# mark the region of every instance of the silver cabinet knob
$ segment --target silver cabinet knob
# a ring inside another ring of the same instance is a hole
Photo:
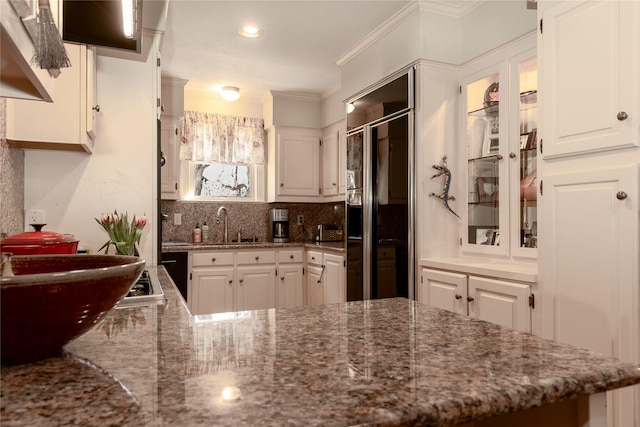
[[[460,300],[462,297],[461,295],[457,294],[456,293],[455,298],[456,300]]]
[[[619,121],[623,121],[627,119],[628,118],[628,114],[626,112],[622,111],[621,111],[617,113],[617,118]]]
[[[467,301],[470,302],[474,301],[474,298],[470,296],[467,296]]]
[[[616,198],[619,200],[625,200],[628,196],[628,194],[626,192],[622,191],[618,191],[616,194]]]
[[[513,159],[514,158],[516,158],[516,154],[513,152],[512,151],[509,155],[509,157]]]

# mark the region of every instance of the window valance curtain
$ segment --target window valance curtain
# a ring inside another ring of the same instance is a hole
[[[257,118],[224,115],[191,111],[186,110],[180,124],[181,130],[180,159],[193,161],[244,164],[264,164],[264,120]]]

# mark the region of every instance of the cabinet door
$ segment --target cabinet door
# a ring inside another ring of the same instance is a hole
[[[279,276],[277,285],[278,289],[277,294],[277,307],[280,308],[299,307],[304,305],[303,278],[303,268],[301,264],[294,264],[290,265],[280,265],[278,269]]]
[[[177,132],[178,126],[173,123],[162,123],[161,128],[161,155],[164,163],[161,168],[161,189],[162,199],[167,200],[175,200],[179,199],[177,166],[178,162],[178,145]]]
[[[338,148],[338,160],[339,164],[338,171],[338,182],[339,194],[342,195],[346,194],[346,175],[347,167],[346,169],[347,157],[347,140],[345,131],[340,131],[338,137],[339,141]]]
[[[432,270],[423,268],[417,294],[417,300],[422,303],[439,308],[461,314],[466,314],[467,299],[467,276],[462,274]]]
[[[306,301],[306,305],[320,305],[324,303],[324,292],[321,278],[323,271],[323,267],[319,265],[309,265],[307,268],[307,272],[305,280]]]
[[[473,252],[507,255],[509,246],[509,193],[508,162],[504,160],[509,148],[509,109],[510,95],[508,75],[508,61],[504,61],[467,77],[462,81],[462,134],[465,135],[463,149],[467,152],[460,169],[467,172],[466,185],[467,208],[460,213],[463,219],[463,250]]]
[[[470,276],[468,283],[468,311],[470,316],[524,332],[531,332],[531,316],[528,301],[531,286],[499,280]]]
[[[12,141],[17,148],[42,148],[62,150],[92,152],[95,134],[92,117],[94,112],[93,108],[95,81],[95,63],[93,54],[86,52],[91,49],[85,45],[64,43],[73,67],[65,68],[55,80],[55,91],[52,103],[13,99],[7,103],[7,140]],[[34,125],[34,118],[37,118],[37,125]]]
[[[278,161],[276,182],[277,186],[276,195],[281,196],[313,196],[318,197],[320,193],[319,170],[320,137],[288,130],[278,133],[277,151]]]
[[[637,56],[640,46],[638,31],[638,12],[640,4],[634,1],[610,1],[562,2],[543,13],[543,30],[539,37],[542,77],[541,103],[545,105],[543,120],[544,125],[542,154],[545,158],[556,156],[610,149],[638,145],[638,92],[639,81]]]
[[[544,179],[543,234],[554,237],[544,241],[544,250],[541,254],[541,278],[544,285],[544,337],[575,345],[632,362],[638,345],[638,330],[629,327],[638,324],[637,303],[639,236],[638,221],[638,186],[637,165],[629,165],[604,169],[593,169],[564,174],[546,175]]]
[[[324,265],[325,270],[323,278],[324,295],[323,296],[323,304],[341,303],[346,302],[346,291],[345,276],[344,257],[339,255],[324,253]]]
[[[276,307],[275,270],[275,266],[243,266],[237,268],[236,305],[236,311],[247,310],[266,309]]]
[[[322,148],[322,180],[323,196],[333,196],[337,195],[339,190],[338,185],[339,151],[339,136],[338,132],[330,132],[323,137]]]
[[[200,269],[194,269],[192,275],[192,288],[193,292],[189,296],[189,305],[193,314],[208,314],[235,311],[234,302],[234,285],[233,280],[234,272],[233,268],[202,268]]]

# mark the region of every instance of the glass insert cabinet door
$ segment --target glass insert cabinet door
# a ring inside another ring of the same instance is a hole
[[[537,59],[535,57],[525,59],[517,63],[518,69],[518,77],[517,85],[519,97],[519,102],[517,103],[519,144],[512,152],[518,153],[519,167],[517,171],[518,187],[518,233],[515,237],[518,241],[513,243],[528,252],[536,252],[531,250],[537,248],[537,199],[538,189],[537,166],[537,149],[538,145],[537,128],[538,119],[537,98]]]
[[[503,240],[509,236],[504,234],[508,227],[508,190],[507,166],[503,159],[503,153],[507,148],[508,122],[508,84],[505,80],[506,73],[502,72],[501,68],[496,69],[494,73],[471,77],[462,87],[465,101],[463,122],[467,126],[466,138],[467,158],[462,170],[467,174],[467,209],[464,216],[466,231],[463,235],[463,242],[467,250],[496,253],[504,253],[509,244]]]
[[[536,256],[537,240],[537,198],[538,190],[537,167],[537,122],[537,64],[534,48],[463,80],[461,121],[466,127],[463,140],[467,155],[461,170],[466,173],[466,195],[467,205],[463,215],[463,251],[475,252],[532,258]]]

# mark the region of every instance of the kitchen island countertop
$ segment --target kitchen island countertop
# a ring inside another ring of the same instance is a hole
[[[231,425],[235,426],[282,425],[452,425],[560,402],[640,382],[639,368],[582,350],[400,298],[309,307],[264,310],[199,316],[191,316],[168,275],[159,267],[158,272],[167,300],[160,304],[136,305],[113,309],[96,328],[66,346],[64,355],[29,364],[1,368],[0,424],[9,426],[92,425]]]

